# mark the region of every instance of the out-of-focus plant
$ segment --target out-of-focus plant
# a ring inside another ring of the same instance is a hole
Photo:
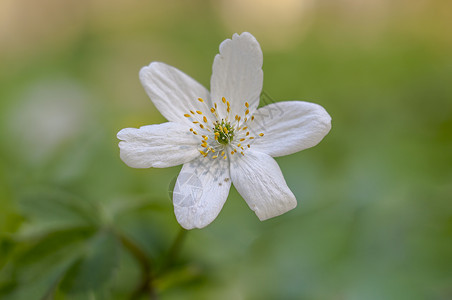
[[[130,291],[130,298],[138,299],[143,295],[148,295],[152,298],[156,297],[157,290],[171,286],[174,276],[172,272],[184,272],[184,266],[173,268],[186,231],[182,229],[168,250],[163,250],[159,257],[154,257],[130,236],[126,231],[128,216],[136,217],[146,211],[157,211],[161,208],[146,201],[134,201],[106,206],[87,201],[63,191],[48,189],[35,190],[31,193],[24,193],[19,203],[26,222],[21,231],[9,240],[3,239],[1,244],[4,254],[8,256],[9,262],[5,265],[0,277],[0,295],[2,299],[51,299],[65,295],[81,297],[95,296],[101,299],[111,299],[115,283],[112,279],[117,273],[124,255],[132,256],[139,269],[139,273]],[[16,244],[17,251],[10,246],[12,241]],[[196,276],[185,278],[191,281]]]

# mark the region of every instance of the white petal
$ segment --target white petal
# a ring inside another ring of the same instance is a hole
[[[233,183],[237,190],[251,208],[262,221],[282,214],[296,207],[297,203],[295,197],[287,185],[280,169],[276,161],[271,157],[263,153],[252,151],[246,151],[244,156],[240,155],[231,155],[231,165],[230,170]]]
[[[210,94],[202,85],[181,71],[173,67],[160,62],[153,62],[148,66],[141,69],[139,74],[142,84],[150,98],[160,112],[168,121],[191,124],[190,120],[183,116],[186,114],[190,114],[190,110],[196,111],[197,110],[204,112],[209,117],[207,113],[212,106],[210,103]],[[206,102],[202,103],[196,99],[201,98]]]
[[[200,154],[197,148],[200,142],[200,138],[192,134],[187,126],[181,124],[170,122],[145,126],[138,128],[126,128],[119,131],[117,135],[118,139],[122,140],[119,144],[121,158],[128,166],[136,168],[147,168],[151,167],[162,168],[174,166],[182,164],[192,160]]]
[[[259,97],[262,89],[263,79],[263,73],[262,69],[263,59],[262,51],[258,42],[250,33],[245,32],[240,35],[234,33],[232,40],[228,39],[222,42],[219,48],[221,52],[215,56],[213,67],[213,71],[211,79],[211,90],[212,102],[216,102],[221,109],[224,103],[220,103],[223,96],[230,102],[231,108],[231,113],[233,117],[237,114],[243,116],[246,109],[245,102],[249,103],[250,107],[249,109],[252,114],[259,104]],[[225,114],[225,109],[220,113]]]
[[[173,193],[173,201],[176,218],[180,225],[186,229],[203,228],[212,222],[217,216],[221,210],[227,198],[231,184],[229,172],[229,161],[221,158],[213,159],[206,157],[201,157],[191,162],[185,163],[178,177]]]
[[[273,157],[288,155],[317,145],[329,131],[331,128],[331,118],[323,107],[313,103],[298,101],[288,101],[284,102],[274,103],[258,109],[254,115],[255,119],[249,126],[249,131],[257,137],[251,145],[251,149],[265,153]],[[264,133],[264,137],[258,137],[259,132]]]

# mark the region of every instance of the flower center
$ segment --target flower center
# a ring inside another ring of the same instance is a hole
[[[249,117],[249,104],[245,101],[245,112],[243,121],[240,116],[236,115],[234,120],[229,121],[230,109],[230,103],[223,97],[220,105],[224,106],[226,113],[225,118],[220,118],[217,103],[214,103],[214,107],[209,109],[214,117],[215,121],[211,121],[211,125],[209,125],[209,121],[206,115],[201,110],[190,110],[190,114],[184,114],[185,117],[190,118],[193,124],[199,128],[200,135],[194,127],[189,130],[195,135],[201,137],[199,152],[205,157],[210,157],[213,159],[220,157],[227,159],[227,155],[233,155],[238,152],[245,156],[245,151],[250,148],[255,138],[248,129],[248,123],[254,121],[254,116]],[[204,99],[198,98],[198,101],[205,104]],[[259,133],[257,137],[262,137],[264,133]]]
[[[217,142],[223,145],[227,145],[233,141],[234,135],[234,129],[231,125],[230,122],[225,122],[222,118],[221,123],[217,120],[214,124],[214,134],[216,137]]]

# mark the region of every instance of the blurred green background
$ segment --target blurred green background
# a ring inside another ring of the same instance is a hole
[[[148,299],[146,283],[151,280],[159,299],[336,299],[340,300],[419,299],[452,299],[452,2],[447,0],[297,0],[263,1],[254,0],[186,1],[102,0],[0,0],[0,299]],[[285,215],[261,223],[233,188],[220,216],[205,229],[189,231],[180,245],[169,250],[179,231],[167,190],[181,167],[141,170],[129,168],[120,160],[116,134],[122,128],[165,122],[146,95],[138,79],[138,69],[154,60],[173,65],[209,87],[212,62],[221,41],[242,30],[254,33],[264,52],[264,91],[277,100],[304,100],[322,104],[333,117],[333,129],[318,146],[277,160],[300,206]]]

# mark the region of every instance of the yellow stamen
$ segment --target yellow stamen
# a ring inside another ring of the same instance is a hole
[[[239,152],[243,155],[244,157],[244,153],[243,152]]]
[[[211,157],[213,158],[211,159],[215,159],[219,156],[216,155]]]
[[[249,110],[248,108],[245,112],[245,115],[249,114]]]
[[[231,151],[231,155],[235,154],[234,153],[234,151]]]
[[[201,115],[204,114],[200,111],[195,111],[199,114]]]
[[[264,133],[260,133],[259,136],[262,136],[260,137],[264,136]]]
[[[215,113],[215,108],[211,108],[210,111],[211,109],[211,113]]]
[[[226,134],[228,134],[228,131],[226,127],[223,128],[223,129]]]
[[[252,116],[251,119],[252,122],[254,120],[254,116]]]
[[[201,98],[198,98],[198,101],[203,102],[205,101]]]
[[[254,139],[254,137],[249,137],[249,139]]]
[[[203,124],[198,125],[200,126],[200,128],[204,129],[204,128]]]
[[[221,156],[225,156],[225,152],[224,150],[221,154]]]
[[[185,117],[190,117],[192,116],[188,114],[184,114]]]
[[[191,110],[189,111],[193,114],[195,114],[195,112]]]
[[[246,135],[247,137],[249,134],[249,132],[247,132]]]
[[[226,103],[226,101],[225,97],[222,97],[222,102],[225,103]]]
[[[245,130],[249,127],[243,127],[242,130]]]
[[[248,143],[247,147],[250,148],[250,145]]]
[[[248,102],[245,102],[245,105],[248,109],[249,105]]]
[[[242,142],[245,141],[245,138],[241,138],[242,139],[238,140]]]
[[[200,122],[196,121],[193,121],[194,124],[198,124]]]
[[[203,118],[203,120],[206,124],[207,123],[207,119],[205,115]]]
[[[240,147],[241,146],[240,142],[238,145],[237,143],[237,147]]]

